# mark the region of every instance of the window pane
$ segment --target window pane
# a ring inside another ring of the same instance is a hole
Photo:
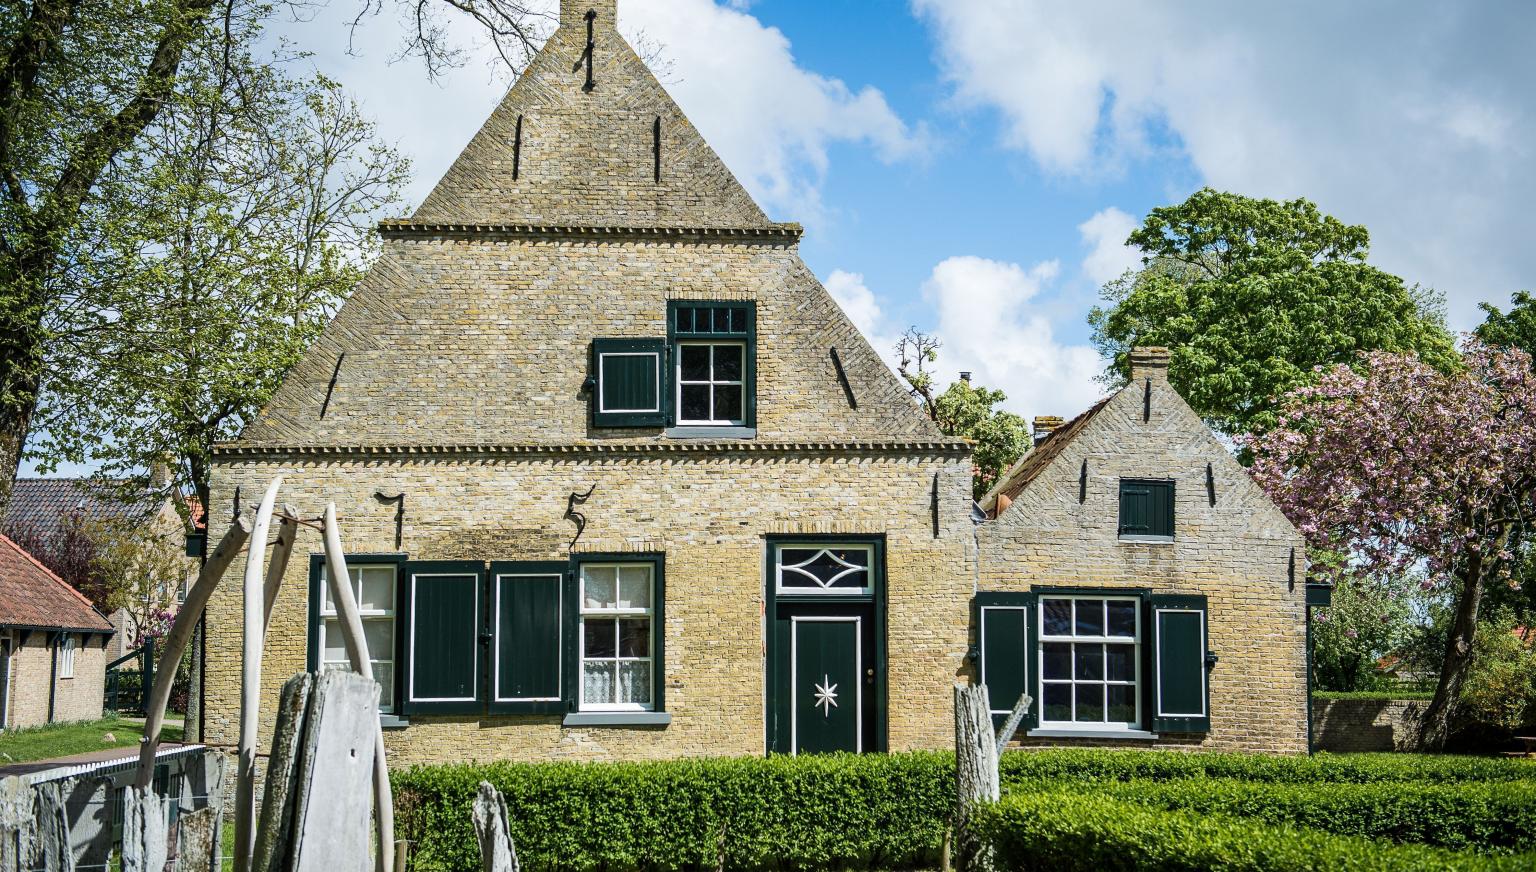
[[[648,657],[650,652],[649,648],[650,634],[650,619],[640,619],[638,620],[624,620],[619,623],[619,644],[618,655],[624,657]]]
[[[720,345],[714,347],[714,369],[713,378],[717,381],[740,381],[742,377],[742,369],[743,347],[738,345]]]
[[[1043,631],[1045,635],[1071,635],[1071,611],[1072,605],[1070,600],[1056,599],[1044,599],[1043,603],[1044,625]]]
[[[680,420],[710,420],[710,387],[706,385],[690,385],[684,384],[681,389],[681,409],[679,414]]]
[[[1107,645],[1106,650],[1106,676],[1109,680],[1118,681],[1135,681],[1134,645]]]
[[[1044,684],[1043,689],[1043,719],[1049,721],[1071,721],[1072,684]]]
[[[360,586],[359,607],[362,611],[391,611],[394,606],[394,570],[390,567],[365,567],[360,570],[361,582]]]
[[[684,381],[709,381],[709,345],[683,345],[678,347],[678,358]]]
[[[645,566],[632,566],[619,569],[620,586],[617,605],[621,608],[649,609],[651,604],[650,583],[650,568]]]
[[[651,661],[641,661],[639,662],[627,662],[619,664],[619,702],[647,705],[651,704]]]
[[[1115,636],[1134,637],[1136,630],[1136,617],[1137,603],[1130,601],[1107,601],[1108,621],[1108,631],[1106,635]]]
[[[1111,722],[1132,723],[1136,722],[1135,687],[1128,685],[1113,685],[1107,687],[1108,701],[1107,721]]]
[[[1075,604],[1076,608],[1076,635],[1095,636],[1100,636],[1104,634],[1104,600],[1077,600]]]
[[[1103,646],[1096,644],[1074,644],[1075,677],[1079,680],[1102,680],[1104,672]]]
[[[584,621],[584,656],[590,658],[612,657],[616,656],[617,629],[615,620],[605,618],[595,619],[589,618]]]
[[[1076,694],[1076,713],[1075,720],[1079,722],[1102,722],[1104,718],[1104,686],[1099,684],[1076,684],[1075,688]]]
[[[730,331],[730,309],[723,307],[713,309],[713,316],[714,332],[721,333],[726,333]]]
[[[584,608],[611,608],[615,600],[617,567],[583,567],[584,591]]]
[[[393,663],[375,663],[372,665],[375,679],[380,684],[380,696],[379,703],[381,711],[387,712],[392,710]]]
[[[715,407],[713,420],[743,420],[742,403],[742,387],[738,385],[719,385],[714,388]]]
[[[676,309],[676,331],[680,333],[691,333],[694,329],[694,309],[690,307],[680,307]]]
[[[348,660],[339,621],[335,619],[326,619],[324,623],[324,641],[322,657],[324,662],[346,664]]]
[[[1043,648],[1043,678],[1069,680],[1071,676],[1071,643],[1044,643]]]
[[[394,626],[393,619],[372,619],[363,621],[364,639],[370,659],[393,659],[393,634]]]
[[[614,702],[615,684],[615,663],[610,661],[593,663],[589,662],[583,663],[583,702],[598,704]]]

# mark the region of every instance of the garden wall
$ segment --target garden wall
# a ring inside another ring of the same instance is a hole
[[[1381,699],[1314,699],[1312,713],[1315,750],[1335,752],[1368,752],[1413,750],[1419,723],[1428,704],[1425,700]]]

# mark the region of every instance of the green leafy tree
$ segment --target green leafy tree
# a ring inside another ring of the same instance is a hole
[[[1486,344],[1498,347],[1517,347],[1536,357],[1536,296],[1527,291],[1519,291],[1512,295],[1510,309],[1506,312],[1489,303],[1479,304],[1486,316],[1484,322],[1474,330],[1474,334]]]
[[[1144,267],[1104,286],[1103,305],[1089,315],[1094,344],[1110,362],[1105,381],[1121,385],[1128,376],[1130,349],[1145,345],[1171,348],[1170,381],[1211,425],[1230,436],[1273,425],[1278,397],[1314,379],[1314,368],[1354,362],[1361,351],[1414,352],[1439,369],[1457,367],[1457,349],[1443,322],[1441,299],[1431,291],[1413,287],[1367,263],[1368,233],[1363,226],[1343,224],[1304,199],[1282,202],[1202,189],[1181,204],[1154,209],[1127,241],[1144,252]]]
[[[1032,443],[1026,421],[1019,415],[995,407],[1006,399],[1004,392],[983,387],[962,379],[953,383],[942,393],[936,394],[931,365],[937,361],[938,339],[911,328],[897,343],[898,371],[923,409],[946,435],[967,439],[973,446],[973,498],[978,499],[995,484],[999,476],[1030,448]]]
[[[1379,689],[1384,682],[1378,667],[1381,658],[1397,652],[1410,638],[1414,626],[1411,606],[1412,596],[1398,586],[1359,576],[1344,576],[1334,588],[1331,606],[1314,613],[1314,674],[1319,689],[1335,691],[1365,691]]]

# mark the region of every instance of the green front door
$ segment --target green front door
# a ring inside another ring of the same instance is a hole
[[[791,619],[792,644],[789,694],[791,698],[791,742],[794,753],[859,752],[863,750],[862,732],[863,668],[861,653],[862,617],[796,616]]]

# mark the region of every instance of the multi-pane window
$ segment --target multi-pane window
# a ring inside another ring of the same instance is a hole
[[[654,708],[653,665],[654,567],[648,563],[583,563],[580,574],[580,624],[579,631],[581,708],[587,710],[650,710]]]
[[[820,545],[805,547],[786,545],[779,547],[776,560],[777,590],[784,593],[835,594],[866,594],[870,592],[870,578],[873,548],[870,544],[851,545]]]
[[[364,565],[348,566],[353,595],[358,605],[370,662],[375,679],[381,687],[380,712],[393,712],[394,681],[396,565]],[[322,574],[321,584],[322,596],[318,634],[322,669],[350,669],[340,622],[328,583]]]
[[[745,344],[738,342],[678,342],[676,372],[678,421],[679,425],[741,425],[744,421],[744,374]]]
[[[62,679],[74,678],[76,653],[76,640],[74,634],[65,633],[59,646],[58,676]]]
[[[1138,726],[1140,722],[1140,602],[1138,598],[1043,596],[1039,601],[1039,645],[1042,725],[1119,729]]]

